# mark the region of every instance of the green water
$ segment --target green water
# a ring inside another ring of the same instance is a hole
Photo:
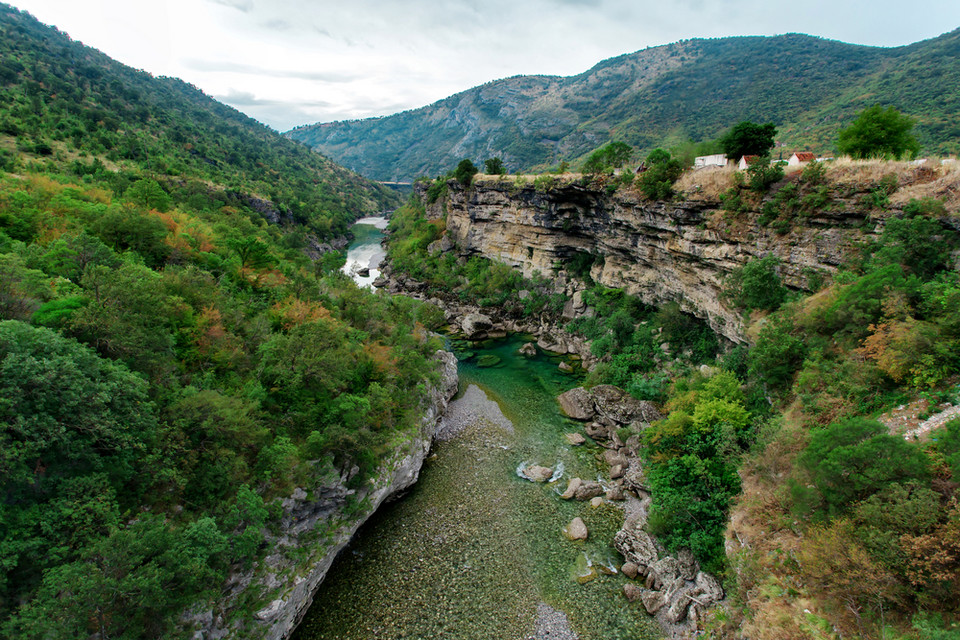
[[[598,479],[599,446],[569,447],[562,434],[582,430],[580,425],[561,416],[554,397],[579,383],[578,377],[558,371],[559,359],[541,354],[528,360],[517,353],[524,339],[516,336],[479,345],[453,345],[455,352],[472,356],[459,364],[461,394],[471,383],[481,387],[515,425],[513,433],[488,425],[476,425],[451,441],[438,443],[418,482],[406,497],[379,509],[335,563],[295,636],[297,640],[344,639],[512,639],[532,635],[537,603],[543,601],[566,613],[581,640],[656,638],[660,631],[639,605],[627,603],[621,592],[624,576],[602,574],[582,585],[576,577],[602,565],[619,566],[620,558],[610,544],[623,519],[623,511],[607,503],[596,509],[587,502],[563,501],[559,497],[569,478]],[[534,484],[518,477],[516,471],[523,462],[564,469],[563,477],[553,484]],[[563,537],[562,528],[579,515],[591,532],[587,542],[572,542]],[[477,359],[488,354],[501,358],[495,366],[477,367]]]

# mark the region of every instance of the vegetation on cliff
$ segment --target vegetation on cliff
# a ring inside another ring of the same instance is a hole
[[[430,359],[437,346],[423,327],[435,320],[414,301],[362,292],[337,270],[343,255],[320,255],[319,241],[343,231],[355,216],[380,210],[390,194],[178,82],[130,70],[7,7],[0,7],[0,124],[0,393],[0,635],[12,638],[88,637],[137,638],[173,637],[183,610],[223,597],[224,578],[266,554],[265,535],[278,529],[281,499],[298,486],[310,492],[341,476],[359,487],[384,460],[398,453],[420,428],[419,406],[435,370]],[[242,625],[268,594],[257,587],[243,597],[244,608],[229,612]],[[316,531],[318,545],[328,532]]]
[[[789,175],[769,164],[739,175],[724,170],[687,175],[672,187],[680,196],[711,199],[716,225],[786,233],[799,225],[827,229],[841,209],[875,229],[834,274],[808,273],[803,291],[784,286],[783,263],[774,256],[757,257],[727,277],[725,303],[745,315],[748,344],[723,346],[706,326],[671,304],[655,310],[619,290],[597,284],[589,277],[603,257],[579,252],[555,269],[583,280],[582,300],[591,313],[566,323],[567,331],[585,336],[599,360],[587,383],[615,383],[639,399],[660,402],[668,416],[643,432],[646,479],[653,497],[648,526],[670,550],[691,547],[704,567],[725,575],[732,608],[715,620],[715,633],[763,638],[929,638],[950,637],[959,613],[960,557],[956,546],[960,424],[944,401],[960,405],[960,277],[955,266],[959,242],[956,168],[879,161],[855,162],[813,164]],[[484,269],[474,272],[457,263],[455,250],[441,251],[444,220],[427,221],[414,202],[418,227],[396,227],[390,246],[397,267],[433,283],[448,264],[452,277],[441,286],[465,298],[489,272],[498,272],[498,297],[482,301],[517,310],[518,288],[534,289],[502,264],[469,258]],[[927,431],[906,437],[892,416],[915,406],[926,407],[918,420],[946,410]],[[562,301],[537,310],[552,323],[560,322]],[[510,187],[486,178],[474,182],[474,189]],[[596,177],[572,177],[603,193]],[[639,189],[635,181],[611,183],[615,189]],[[539,276],[548,292],[555,273]]]

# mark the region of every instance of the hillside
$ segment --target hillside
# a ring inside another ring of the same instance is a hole
[[[958,153],[960,132],[956,116],[960,108],[960,29],[934,39],[890,49],[847,44],[798,34],[770,37],[743,37],[686,41],[644,50],[603,61],[583,74],[569,77],[521,76],[487,83],[422,108],[380,118],[302,126],[286,133],[368,177],[385,180],[406,179],[445,172],[464,156],[476,161],[500,155],[511,172],[553,165],[563,160],[573,161],[611,139],[623,140],[640,150],[714,138],[739,120],[772,121],[781,129],[778,139],[787,149],[808,148],[827,153],[833,148],[837,131],[864,108],[878,102],[894,106],[917,119],[917,132],[926,154]]]
[[[413,301],[361,291],[339,271],[344,256],[328,247],[354,218],[388,207],[396,196],[177,81],[135,71],[6,6],[0,6],[0,457],[0,638],[163,638],[191,636],[193,628],[217,626],[217,637],[253,638],[289,632],[308,588],[318,582],[341,546],[382,500],[411,483],[426,453],[439,409],[437,342],[424,330],[441,320]],[[291,605],[260,613],[280,595]]]
[[[10,164],[13,150],[26,154],[26,158],[73,169],[76,174],[96,172],[95,158],[122,175],[147,172],[171,183],[188,176],[194,183],[179,188],[215,198],[220,204],[266,200],[274,205],[256,204],[260,208],[276,209],[275,215],[291,223],[305,225],[321,237],[343,233],[351,220],[397,203],[397,195],[356,175],[212,98],[179,79],[153,76],[124,65],[13,8],[0,3],[0,163]]]

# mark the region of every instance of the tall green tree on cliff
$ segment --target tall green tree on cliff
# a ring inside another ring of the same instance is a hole
[[[913,119],[901,113],[892,106],[885,109],[878,104],[863,110],[852,124],[839,132],[838,147],[839,151],[856,159],[875,158],[888,158],[899,159],[904,156],[915,155],[920,149],[919,143],[911,131],[914,125]]]
[[[724,152],[728,158],[737,159],[745,155],[754,155],[761,156],[768,155],[773,146],[777,130],[775,125],[771,123],[763,124],[757,124],[750,121],[741,121],[736,125],[719,140]]]

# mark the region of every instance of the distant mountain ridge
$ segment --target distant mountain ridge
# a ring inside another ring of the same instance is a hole
[[[884,48],[848,44],[800,34],[689,40],[611,58],[576,76],[519,76],[490,82],[421,108],[379,118],[299,126],[287,133],[361,174],[379,180],[407,179],[446,171],[464,156],[476,161],[500,155],[511,171],[547,167],[563,160],[574,161],[609,140],[623,140],[640,150],[712,138],[742,119],[776,123],[779,129],[778,139],[787,149],[806,148],[825,153],[834,148],[837,131],[862,109],[875,103],[890,104],[917,119],[916,131],[926,153],[948,154],[960,149],[960,28],[938,37],[902,47]]]

